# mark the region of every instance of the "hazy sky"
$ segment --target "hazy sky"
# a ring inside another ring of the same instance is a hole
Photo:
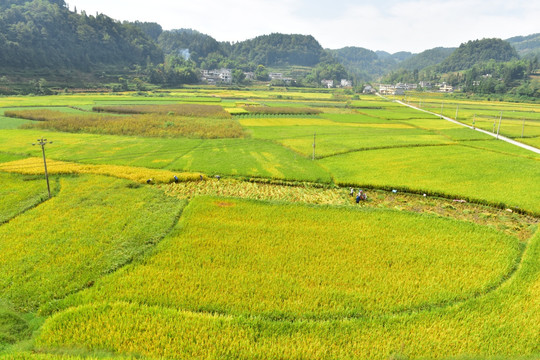
[[[324,48],[336,49],[347,46],[355,46],[391,52],[404,51],[418,52],[438,46],[455,47],[469,40],[495,37],[504,39],[519,35],[527,35],[540,32],[540,0],[380,0],[376,1],[358,0],[138,0],[66,0],[71,10],[76,7],[78,11],[85,10],[89,16],[99,12],[118,20],[158,22],[165,30],[184,28],[190,28],[209,35],[220,41],[240,41],[275,32],[313,35]]]

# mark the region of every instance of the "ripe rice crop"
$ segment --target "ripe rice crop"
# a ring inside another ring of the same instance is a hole
[[[318,319],[352,317],[414,309],[452,302],[481,294],[499,284],[515,267],[522,249],[517,239],[488,228],[469,223],[403,212],[344,208],[272,205],[258,202],[218,198],[197,197],[187,207],[175,235],[164,241],[156,254],[145,262],[106,279],[87,292],[67,302],[74,305],[100,300],[123,301],[201,311],[276,319],[314,318]]]
[[[183,206],[182,202],[165,196],[159,191],[151,187],[133,187],[129,181],[96,176],[63,178],[60,182],[61,190],[57,196],[13,219],[0,227],[0,297],[9,301],[18,310],[25,312],[34,310],[46,302],[62,298],[69,294],[91,285],[100,277],[132,261],[146,250],[152,247],[164,237],[175,223]]]
[[[94,106],[92,111],[125,114],[173,114],[177,116],[194,117],[206,117],[228,119],[232,116],[219,105],[186,104],[167,104],[165,105],[131,105],[115,106],[111,105],[107,106]]]
[[[88,133],[122,135],[134,136],[138,135],[152,137],[181,137],[204,138],[240,138],[245,136],[243,129],[237,121],[225,118],[204,118],[186,117],[174,115],[152,114],[121,116],[90,114],[76,114],[44,109],[42,110],[26,110],[5,112],[7,116],[39,121],[23,125],[24,128],[48,129],[57,131],[77,133],[81,132]]]
[[[100,165],[82,164],[51,160],[47,160],[48,168],[48,173],[52,175],[57,174],[89,174],[106,175],[131,180],[140,183],[146,183],[150,178],[152,183],[170,183],[175,181],[174,177],[176,176],[179,182],[199,180],[201,178],[207,178],[203,174],[197,173],[172,172],[174,171],[152,169],[115,165]],[[35,175],[44,174],[43,159],[35,158],[28,158],[26,159],[0,164],[0,170],[10,172],[31,175]]]
[[[369,200],[356,205],[353,197],[349,196],[349,188],[323,188],[307,184],[293,185],[285,185],[268,183],[241,181],[230,179],[199,181],[195,182],[190,181],[165,185],[161,187],[167,195],[177,197],[181,199],[191,199],[202,195],[209,196],[232,197],[246,199],[298,203],[324,205],[329,205],[382,208],[441,216],[470,222],[494,228],[509,235],[518,237],[521,241],[525,241],[533,235],[536,226],[540,220],[533,217],[514,213],[510,214],[507,210],[454,201],[450,199],[427,197],[399,192],[397,193],[364,189],[368,194]]]

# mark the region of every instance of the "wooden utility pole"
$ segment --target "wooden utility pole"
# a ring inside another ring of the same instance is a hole
[[[47,141],[47,139],[42,138],[37,140],[37,143],[33,143],[32,145],[40,145],[42,149],[42,151],[44,166],[45,175],[47,184],[48,194],[49,199],[51,198],[51,194],[49,181],[47,169],[45,153],[45,145],[48,144],[52,144],[52,141]]]

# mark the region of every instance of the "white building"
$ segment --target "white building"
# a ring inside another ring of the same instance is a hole
[[[272,80],[282,80],[283,78],[283,74],[281,73],[269,73],[269,78]]]
[[[345,79],[341,79],[341,81],[340,86],[343,87],[352,87],[352,82],[349,80]]]
[[[223,68],[223,69],[201,70],[202,80],[205,81],[209,84],[216,84],[220,83],[231,84],[232,82],[232,70]]]
[[[322,85],[327,87],[328,88],[333,88],[334,86],[334,81],[332,80],[325,80],[327,79],[321,81],[321,83]]]
[[[439,92],[443,92],[448,93],[453,92],[453,87],[444,82],[439,88]]]

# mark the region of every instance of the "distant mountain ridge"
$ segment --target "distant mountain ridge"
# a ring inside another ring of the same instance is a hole
[[[540,33],[530,35],[526,36],[519,36],[510,38],[506,40],[508,42],[515,48],[520,56],[525,56],[529,57],[536,56],[540,56]]]

